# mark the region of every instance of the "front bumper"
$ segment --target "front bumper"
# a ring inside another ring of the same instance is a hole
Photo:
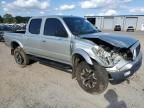
[[[142,64],[142,54],[141,51],[135,60],[128,63],[122,66],[121,68],[117,69],[116,67],[110,68],[106,68],[107,71],[110,75],[112,79],[110,80],[119,81],[123,81],[134,74],[140,67]]]

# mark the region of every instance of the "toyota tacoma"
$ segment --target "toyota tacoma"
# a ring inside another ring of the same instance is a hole
[[[45,17],[34,17],[30,19],[28,23],[25,31],[19,31],[11,33],[5,33],[4,36],[5,42],[11,49],[11,53],[14,57],[17,64],[24,66],[28,65],[32,57],[56,61],[62,63],[69,64],[72,68],[72,78],[76,78],[81,88],[87,92],[93,94],[98,94],[104,92],[108,86],[108,83],[112,81],[123,81],[134,74],[140,67],[142,63],[142,59],[141,46],[138,40],[131,37],[126,36],[122,36],[113,34],[100,32],[89,22],[85,19],[80,17],[72,16],[47,16]]]

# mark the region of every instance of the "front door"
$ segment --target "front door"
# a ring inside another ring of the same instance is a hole
[[[60,60],[66,62],[70,62],[71,58],[70,53],[70,38],[62,23],[59,19],[55,18],[50,18],[46,19],[44,27],[43,34],[41,41],[41,47],[43,51],[43,55],[47,57],[54,58],[52,59]]]

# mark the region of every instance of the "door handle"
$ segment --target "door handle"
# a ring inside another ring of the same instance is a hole
[[[63,40],[60,38],[58,38],[58,40]]]
[[[46,40],[42,40],[42,42],[46,42]]]
[[[64,40],[61,38],[56,38],[56,40]]]

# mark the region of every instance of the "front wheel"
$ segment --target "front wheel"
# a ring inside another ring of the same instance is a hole
[[[19,47],[17,47],[14,51],[14,56],[16,63],[20,65],[22,67],[24,67],[29,64],[29,60],[28,56],[24,53],[23,49]]]
[[[83,89],[84,90],[89,93],[94,94],[99,94],[105,91],[107,87],[109,82],[108,79],[108,75],[105,69],[106,68],[104,68],[101,66],[97,64],[93,67],[89,65],[85,62],[84,61],[79,64],[78,65],[76,69],[76,75],[78,83]]]

